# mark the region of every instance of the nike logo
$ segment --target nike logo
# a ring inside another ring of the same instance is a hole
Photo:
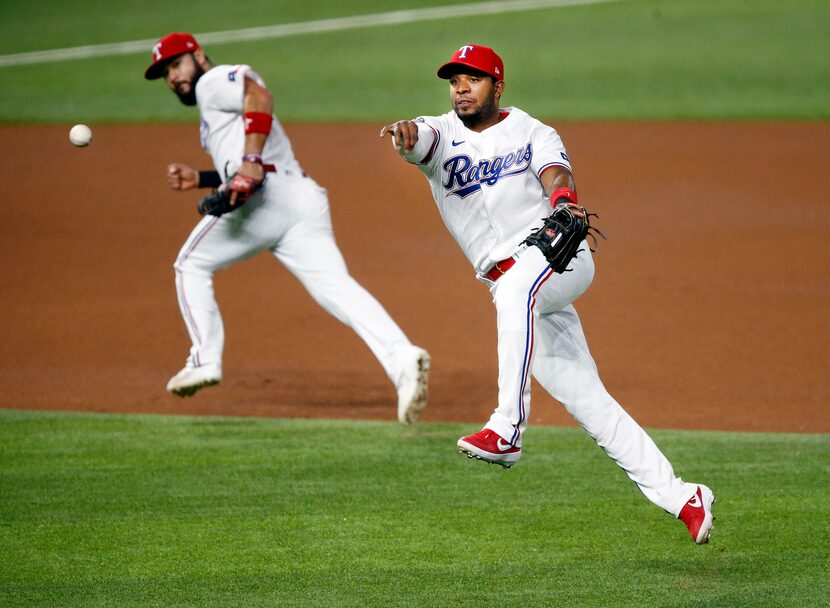
[[[701,502],[698,496],[696,495],[689,500],[687,504],[691,507],[694,508],[698,508],[702,506]]]
[[[464,140],[456,142],[455,140],[452,140],[451,145],[454,147],[458,146],[466,142]]]
[[[500,437],[497,441],[497,446],[500,451],[504,452],[510,450],[513,446],[506,442],[501,438]]]

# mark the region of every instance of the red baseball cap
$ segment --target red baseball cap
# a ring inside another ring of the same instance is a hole
[[[171,60],[179,56],[196,50],[200,48],[194,37],[188,33],[184,33],[174,32],[160,39],[152,48],[152,55],[153,63],[149,66],[145,72],[145,78],[149,80],[161,78],[164,73],[164,69]]]
[[[502,59],[490,48],[485,46],[468,44],[463,46],[451,57],[450,61],[441,66],[437,71],[437,77],[444,79],[448,79],[454,74],[458,73],[460,67],[472,68],[492,76],[498,80],[504,80],[504,68]]]

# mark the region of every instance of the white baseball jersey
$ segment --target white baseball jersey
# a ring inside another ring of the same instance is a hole
[[[198,81],[196,87],[197,102],[200,112],[200,132],[202,146],[214,160],[215,169],[225,181],[231,177],[241,165],[245,142],[245,130],[243,114],[244,86],[246,76],[265,88],[265,83],[249,65],[218,65],[206,72]],[[301,171],[288,138],[277,118],[273,116],[272,126],[261,155],[265,164],[273,164],[283,171]]]
[[[500,111],[503,120],[480,133],[468,129],[453,111],[438,117],[420,117],[416,120],[420,139],[411,153],[401,153],[408,161],[416,163],[429,180],[434,198],[444,222],[478,273],[482,272],[515,253],[532,228],[542,225],[540,219],[550,214],[551,208],[538,176],[551,165],[559,165],[571,170],[568,156],[557,132],[518,108],[505,108]]]

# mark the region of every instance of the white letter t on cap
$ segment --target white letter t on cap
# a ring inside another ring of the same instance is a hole
[[[467,58],[466,57],[467,52],[473,50],[474,48],[473,46],[466,45],[458,49],[461,51],[461,55],[458,57],[461,59]]]

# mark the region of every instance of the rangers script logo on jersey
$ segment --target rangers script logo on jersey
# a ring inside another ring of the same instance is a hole
[[[474,164],[471,157],[465,154],[450,157],[443,163],[442,167],[447,173],[447,178],[443,185],[447,191],[447,195],[456,195],[463,198],[479,190],[482,185],[493,186],[501,179],[521,174],[528,171],[533,155],[532,144],[529,142],[513,152],[488,159],[483,159]]]

